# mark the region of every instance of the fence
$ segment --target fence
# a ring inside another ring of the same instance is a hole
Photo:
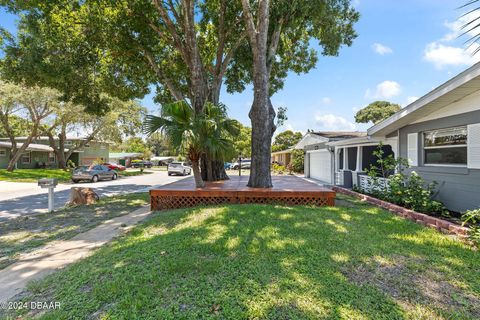
[[[367,175],[358,175],[358,185],[360,189],[364,192],[371,193],[374,191],[378,191],[380,192],[385,191],[389,191],[389,179],[379,177],[377,178],[373,178]]]

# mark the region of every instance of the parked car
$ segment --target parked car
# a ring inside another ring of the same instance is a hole
[[[231,169],[233,164],[228,162],[225,162],[224,165],[224,169],[227,170]]]
[[[245,159],[241,161],[241,168],[244,169],[250,169],[251,165],[251,160],[249,159]],[[232,166],[232,169],[237,170],[240,168],[240,164],[237,160]]]
[[[110,163],[104,163],[103,165],[108,167],[109,168],[113,170],[123,171],[126,170],[126,167],[122,165],[112,162]]]
[[[147,168],[151,168],[153,165],[153,163],[149,161],[143,160],[135,160],[131,162],[131,167],[136,168],[140,168],[142,167]]]
[[[74,169],[71,179],[75,184],[82,180],[87,181],[96,182],[100,180],[116,180],[118,177],[117,172],[103,165],[93,165],[89,166],[80,166]]]
[[[192,168],[189,166],[184,162],[172,162],[168,165],[167,169],[169,177],[170,176],[173,174],[179,175],[177,174],[179,174],[184,176],[188,174],[189,175],[191,174]]]

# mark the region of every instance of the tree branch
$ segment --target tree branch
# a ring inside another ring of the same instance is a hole
[[[155,60],[151,52],[146,49],[143,47],[139,46],[140,48],[144,53],[145,59],[146,57],[147,62],[160,80],[162,81],[169,90],[172,95],[177,100],[183,100],[184,98],[182,94],[175,88],[175,86],[170,79],[163,74]]]
[[[284,18],[283,16],[279,18],[279,19],[275,25],[275,29],[274,29],[268,50],[267,59],[267,71],[269,78],[270,76],[272,67],[275,61],[275,57],[277,50],[283,25],[284,23]]]
[[[253,46],[251,47],[256,47],[256,32],[257,34],[256,28],[254,22],[254,20],[249,2],[249,0],[241,0],[242,3],[243,15],[245,21],[246,27],[251,45]]]

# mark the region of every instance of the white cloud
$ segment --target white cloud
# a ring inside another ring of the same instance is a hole
[[[424,59],[434,65],[437,69],[441,69],[447,66],[468,66],[480,61],[479,55],[473,55],[473,52],[480,47],[477,43],[463,47],[451,44],[467,30],[462,29],[462,27],[472,20],[480,17],[480,12],[477,10],[469,14],[461,17],[453,22],[446,21],[444,24],[449,31],[440,39],[427,44],[424,51]],[[475,35],[475,31],[469,31],[467,34],[463,36],[466,40]]]
[[[354,123],[350,122],[343,117],[332,114],[317,114],[315,117],[315,124],[318,125],[320,130],[329,130],[336,131],[351,130],[355,130],[356,126]]]
[[[378,54],[383,55],[393,53],[393,51],[391,48],[380,43],[375,43],[372,45],[372,49]]]
[[[429,62],[433,63],[437,69],[441,69],[446,66],[452,66],[471,65],[479,61],[479,55],[472,55],[474,50],[476,50],[479,46],[478,44],[474,44],[467,48],[457,47],[443,44],[440,42],[432,42],[427,45],[424,51],[424,59]]]
[[[322,104],[327,104],[325,105],[330,104],[332,103],[332,99],[329,97],[323,97],[321,100]]]
[[[387,80],[378,84],[373,92],[370,88],[366,90],[365,94],[365,98],[370,99],[388,99],[399,95],[401,91],[401,87],[400,84],[395,81]]]

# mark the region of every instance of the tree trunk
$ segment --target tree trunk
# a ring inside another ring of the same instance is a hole
[[[57,164],[59,169],[65,170],[67,169],[66,162],[65,153],[61,150],[56,150],[55,152],[57,159]]]
[[[96,203],[99,199],[99,197],[92,188],[73,187],[71,188],[71,192],[70,201],[66,204],[69,205],[88,205]]]
[[[224,166],[224,162],[220,160],[208,159],[203,155],[200,161],[201,174],[203,181],[210,181],[229,180],[229,177],[226,172]]]
[[[274,123],[275,112],[271,103],[269,95],[269,83],[266,59],[266,40],[257,42],[257,48],[254,48],[254,77],[253,81],[254,85],[254,100],[249,115],[252,126],[252,147],[251,152],[252,156],[251,169],[248,185],[249,187],[268,188],[272,188],[271,173],[271,145],[273,133],[276,129]]]
[[[252,158],[250,175],[248,185],[249,187],[266,188],[272,188],[271,171],[271,145],[273,133],[275,130],[274,120],[275,112],[269,98],[267,98],[267,103],[263,104],[263,96],[258,100],[254,100],[249,116],[252,124],[252,148],[251,150]]]
[[[195,183],[197,188],[202,188],[206,185],[205,184],[202,178],[199,167],[199,161],[197,160],[191,160],[192,162],[192,168],[194,176]]]
[[[272,185],[270,169],[271,155],[271,143],[273,132],[276,129],[274,123],[275,112],[270,100],[269,83],[268,50],[269,10],[270,4],[270,0],[259,0],[257,8],[257,17],[255,20],[250,5],[250,1],[246,0],[242,0],[243,16],[253,56],[253,76],[254,100],[249,115],[252,125],[252,154],[251,171],[248,184],[249,187],[270,188]]]
[[[9,172],[13,172],[14,171],[16,162],[17,162],[30,144],[35,136],[36,136],[38,128],[38,124],[35,124],[31,134],[27,139],[22,145],[20,148],[16,149],[17,150],[13,153],[6,170]]]

